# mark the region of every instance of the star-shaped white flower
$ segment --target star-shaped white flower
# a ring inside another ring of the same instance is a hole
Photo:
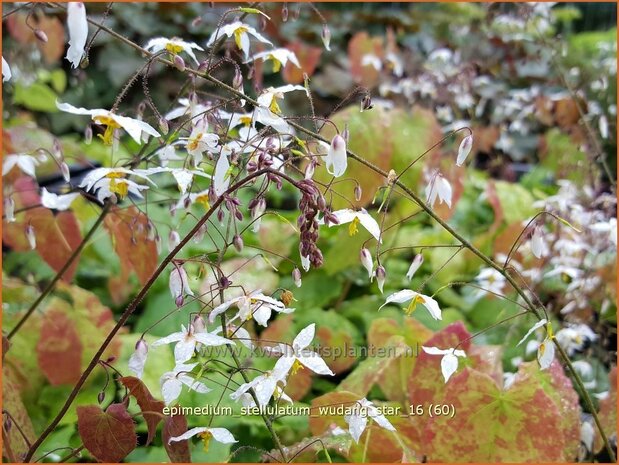
[[[381,233],[379,223],[364,209],[357,210],[349,209],[343,209],[332,212],[332,215],[336,217],[339,225],[350,223],[349,228],[349,235],[354,237],[358,232],[358,225],[360,224],[378,241],[382,241],[380,237]],[[336,225],[330,222],[329,227]]]
[[[173,371],[164,373],[160,379],[162,396],[166,405],[169,405],[179,397],[182,391],[183,385],[194,391],[203,394],[207,393],[212,390],[205,385],[188,374],[197,366],[197,362],[193,364],[177,364]]]
[[[424,306],[435,320],[441,320],[442,318],[441,310],[437,302],[433,298],[423,294],[421,294],[411,290],[406,289],[397,292],[389,296],[379,310],[389,303],[402,303],[411,301],[404,313],[410,315],[415,310],[417,305],[420,304]]]
[[[265,51],[256,54],[252,57],[250,61],[262,60],[264,63],[268,60],[273,60],[273,72],[278,72],[282,66],[285,66],[289,62],[293,63],[296,67],[301,68],[301,66],[294,52],[285,48],[279,48]]]
[[[360,400],[352,407],[353,413],[344,416],[344,419],[349,426],[349,433],[357,444],[362,434],[366,428],[369,418],[374,421],[383,428],[389,431],[396,431],[395,427],[391,424],[387,418],[375,407],[373,403],[365,398]]]
[[[154,38],[149,41],[144,48],[149,51],[156,53],[165,50],[171,54],[169,55],[177,55],[183,52],[187,53],[195,62],[197,64],[199,63],[192,49],[203,51],[204,49],[198,45],[192,42],[187,42],[175,37],[170,39],[163,37],[157,37],[159,38]]]
[[[209,442],[211,438],[223,444],[230,444],[238,442],[230,432],[230,431],[224,428],[195,427],[191,429],[179,436],[173,437],[169,439],[169,443],[186,440],[194,436],[198,436],[204,443],[204,450],[208,451]]]
[[[272,46],[273,44],[252,27],[239,21],[235,21],[235,22],[225,25],[213,32],[206,45],[207,47],[211,47],[218,38],[225,36],[230,37],[234,36],[235,42],[238,48],[243,51],[246,60],[249,56],[250,46],[250,41],[249,34],[261,42]]]
[[[122,199],[130,193],[142,199],[141,190],[148,189],[148,186],[138,184],[133,181],[125,178],[126,176],[133,175],[144,179],[155,185],[148,177],[148,176],[138,172],[123,168],[98,168],[89,172],[78,186],[83,188],[87,191],[92,191],[97,193],[97,198],[102,202],[107,198],[117,195]]]
[[[160,134],[151,126],[146,122],[116,114],[104,109],[94,109],[90,110],[83,108],[78,108],[66,103],[56,102],[57,108],[62,111],[79,115],[89,115],[95,123],[106,127],[104,135],[100,136],[106,145],[112,145],[114,130],[122,128],[139,144],[142,142],[142,132],[155,137],[160,137]]]
[[[450,209],[452,205],[452,188],[449,182],[442,174],[437,172],[431,179],[425,190],[426,196],[426,201],[432,208],[438,198],[439,204],[446,203]]]
[[[273,311],[286,314],[291,313],[296,309],[287,307],[281,302],[256,290],[248,295],[238,296],[219,305],[212,310],[209,315],[209,320],[212,324],[216,317],[229,309],[233,305],[239,309],[238,313],[233,317],[231,321],[239,319],[243,322],[253,318],[259,324],[266,327]]]
[[[199,343],[205,346],[219,346],[227,344],[231,345],[233,342],[228,339],[222,337],[205,331],[201,332],[195,331],[193,325],[190,324],[186,329],[183,325],[180,332],[173,333],[154,342],[152,347],[177,342],[174,349],[175,359],[177,364],[185,362],[191,359]]]
[[[546,327],[546,336],[542,342],[537,346],[537,359],[541,369],[548,369],[554,359],[555,349],[553,341],[554,337],[551,324],[546,319],[542,319],[534,324],[525,335],[518,343],[517,346],[521,345],[532,334],[541,327]]]
[[[421,346],[424,352],[430,355],[443,355],[441,362],[441,369],[446,384],[458,367],[458,357],[466,357],[464,350],[457,350],[453,348],[445,349],[441,349],[434,347]]]
[[[314,338],[315,332],[315,324],[312,323],[302,330],[300,332],[293,341],[292,346],[280,344],[279,349],[283,354],[276,364],[273,371],[278,378],[283,379],[291,369],[293,374],[305,367],[318,374],[335,376],[334,374],[324,361],[319,354],[307,348]]]
[[[4,176],[12,170],[16,166],[25,174],[31,177],[36,178],[35,168],[39,165],[39,161],[36,157],[26,154],[19,153],[21,154],[10,154],[5,156],[3,161],[2,174]]]

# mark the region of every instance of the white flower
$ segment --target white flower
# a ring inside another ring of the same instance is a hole
[[[310,262],[309,256],[306,256],[300,255],[301,263],[303,270],[307,272],[308,271],[309,271],[311,264],[311,260]]]
[[[231,399],[236,400],[240,398],[244,399],[247,392],[251,389],[254,391],[260,407],[266,406],[278,389],[278,382],[284,382],[287,372],[283,372],[276,363],[274,370],[269,371],[262,375],[258,376],[251,381],[243,384],[234,392],[230,395]]]
[[[192,49],[203,51],[203,48],[192,42],[186,42],[176,37],[170,39],[163,37],[158,38],[154,38],[149,41],[144,48],[150,52],[157,53],[165,49],[171,56],[177,55],[183,52],[187,53],[195,62],[197,64],[199,63]]]
[[[393,426],[379,410],[375,407],[373,403],[364,398],[356,402],[353,408],[353,413],[344,416],[344,420],[349,424],[349,432],[357,444],[367,425],[368,418],[370,418],[383,428],[389,431],[396,431]]]
[[[437,171],[430,181],[425,190],[426,196],[426,202],[432,207],[433,207],[438,197],[440,204],[445,203],[451,208],[452,202],[452,188],[448,180]]]
[[[218,335],[207,332],[196,332],[190,323],[187,329],[183,326],[180,332],[173,333],[154,342],[153,347],[174,342],[177,342],[174,350],[176,363],[182,363],[187,361],[192,358],[198,344],[202,344],[205,346],[220,346],[226,344],[233,344],[233,342]]]
[[[104,135],[100,135],[105,145],[112,145],[114,129],[123,128],[137,143],[141,143],[142,132],[155,137],[160,137],[160,134],[151,126],[145,122],[135,119],[118,115],[107,110],[101,109],[94,109],[90,110],[83,108],[78,108],[66,103],[56,102],[57,108],[62,111],[79,115],[89,115],[95,123],[106,127]]]
[[[160,379],[162,396],[166,405],[168,405],[178,398],[181,393],[183,384],[190,389],[203,394],[210,392],[209,388],[201,382],[194,379],[188,374],[199,364],[195,363],[193,364],[177,364],[173,371],[164,373]]]
[[[400,77],[402,76],[404,71],[403,67],[403,63],[400,57],[393,52],[389,52],[385,55],[385,59],[389,67],[392,71],[395,76]]]
[[[347,168],[347,157],[346,140],[339,134],[333,138],[325,158],[326,168],[329,173],[335,177],[339,177],[343,175]]]
[[[360,259],[362,264],[367,271],[370,279],[371,281],[373,278],[373,259],[370,252],[367,248],[362,248],[360,252]]]
[[[204,443],[204,450],[208,451],[210,440],[212,438],[218,442],[225,444],[230,444],[238,442],[228,430],[224,428],[195,427],[191,429],[179,436],[173,437],[169,439],[169,443],[185,440],[197,435]]]
[[[478,298],[483,296],[489,292],[497,294],[501,294],[506,283],[506,279],[500,272],[493,268],[487,267],[481,269],[475,280],[481,289],[477,289],[476,296]]]
[[[404,313],[410,315],[416,308],[417,304],[422,304],[428,311],[434,320],[441,320],[442,318],[441,310],[437,302],[432,298],[423,294],[421,294],[411,290],[406,289],[397,292],[389,296],[386,300],[384,304],[379,307],[379,310],[389,303],[403,303],[411,301]]]
[[[457,166],[462,166],[469,154],[471,150],[473,142],[473,136],[470,134],[465,137],[462,140],[459,147],[456,163]]]
[[[531,250],[533,254],[536,258],[540,258],[547,254],[547,248],[543,236],[542,228],[538,226],[539,227],[535,227],[530,241]]]
[[[601,115],[598,121],[599,128],[600,134],[603,139],[607,139],[608,137],[608,121],[605,115]]]
[[[324,361],[319,354],[307,348],[313,339],[315,334],[315,324],[312,323],[302,330],[300,332],[293,341],[292,346],[280,344],[280,349],[283,355],[277,362],[273,371],[281,380],[291,370],[293,374],[304,367],[308,368],[315,373],[322,375],[329,375],[334,376],[334,374]]]
[[[30,155],[24,154],[11,154],[4,157],[2,172],[3,176],[10,172],[12,168],[16,166],[25,174],[34,178],[36,178],[35,169],[39,163],[38,159]]]
[[[580,430],[580,440],[585,447],[587,451],[591,452],[593,449],[593,443],[595,435],[595,429],[589,421],[583,421]]]
[[[86,16],[85,4],[81,2],[69,2],[67,6],[67,24],[69,32],[69,47],[66,55],[66,59],[71,62],[73,68],[78,68],[85,52],[85,47],[88,35],[88,24]]]
[[[126,178],[129,175],[134,175],[145,179],[153,184],[147,176],[131,170],[123,168],[98,168],[89,172],[78,186],[83,188],[87,191],[97,192],[97,197],[102,203],[106,198],[118,195],[122,199],[130,193],[142,199],[141,190],[148,189],[148,186],[138,184]]]
[[[136,344],[134,353],[131,356],[128,363],[128,367],[131,371],[135,373],[138,378],[141,379],[143,375],[145,363],[147,358],[148,350],[148,346],[146,342],[141,338]]]
[[[410,281],[414,276],[423,263],[424,259],[422,253],[418,253],[414,258],[406,274],[407,279]]]
[[[558,342],[566,351],[570,355],[577,351],[581,350],[587,341],[595,341],[598,337],[586,324],[573,324],[556,332],[556,338]]]
[[[609,238],[612,243],[617,246],[617,218],[611,218],[607,221],[600,222],[590,225],[590,229],[597,232],[608,233]]]
[[[349,235],[354,237],[358,232],[358,225],[360,224],[378,241],[382,242],[380,236],[381,234],[380,227],[376,220],[364,209],[357,210],[347,209],[333,211],[332,215],[336,217],[339,225],[350,223],[349,228]],[[330,222],[329,227],[335,226],[335,223]],[[324,223],[324,220],[320,220],[320,224]]]
[[[202,161],[204,152],[211,152],[216,148],[219,141],[219,136],[209,132],[209,127],[207,119],[203,117],[193,126],[192,131],[189,137],[186,141],[186,151],[194,158],[194,164],[197,165]]]
[[[250,41],[249,34],[261,42],[269,45],[273,45],[271,42],[259,33],[252,27],[239,21],[236,21],[221,27],[214,32],[209,39],[206,45],[208,47],[212,46],[216,40],[226,34],[227,38],[234,36],[235,42],[238,48],[243,51],[245,55],[245,59],[249,58]]]
[[[231,321],[238,319],[244,322],[253,318],[258,324],[266,327],[273,311],[286,314],[291,313],[296,309],[292,308],[287,308],[283,303],[264,294],[257,290],[248,295],[244,295],[234,298],[219,305],[212,310],[209,315],[209,320],[212,324],[216,317],[229,309],[233,305],[239,309],[238,313],[233,317]]]
[[[428,355],[443,355],[441,362],[441,370],[446,384],[458,367],[458,357],[466,357],[464,350],[457,350],[453,348],[445,349],[441,349],[434,347],[428,347],[422,346],[422,348]]]
[[[272,87],[265,89],[257,99],[257,101],[261,107],[267,109],[276,114],[280,114],[281,110],[277,101],[279,99],[283,99],[286,93],[294,91],[303,91],[309,95],[307,90],[304,86],[288,84],[288,85],[281,86],[276,88]]]
[[[9,81],[12,77],[12,73],[9,65],[7,61],[2,57],[2,72],[3,82],[5,82]]]
[[[551,324],[546,319],[542,319],[532,326],[522,339],[521,339],[517,345],[518,346],[524,342],[530,335],[538,329],[544,326],[546,327],[546,336],[542,342],[537,347],[537,359],[541,369],[545,369],[549,367],[554,359],[555,349],[552,339],[554,338]],[[527,344],[527,351],[529,350],[529,346]]]
[[[382,63],[379,57],[373,54],[369,53],[364,55],[363,55],[361,59],[361,66],[365,67],[369,66],[373,67],[376,71],[380,71],[382,68]]]
[[[67,210],[75,199],[80,196],[79,192],[60,195],[48,192],[46,188],[42,188],[41,202],[44,207],[61,211]]]
[[[286,66],[289,61],[295,65],[296,67],[301,68],[301,66],[294,52],[291,51],[286,48],[278,48],[255,54],[250,60],[253,61],[260,59],[264,62],[268,60],[273,60],[273,72],[278,72],[282,66]]]
[[[180,193],[184,195],[187,191],[192,182],[195,175],[207,178],[212,177],[200,169],[192,170],[181,168],[153,167],[155,168],[143,169],[137,169],[133,171],[134,174],[148,176],[164,172],[171,173],[175,179]]]
[[[182,298],[186,295],[194,295],[188,284],[188,277],[186,272],[182,265],[177,264],[173,268],[170,274],[169,283],[169,288],[172,296],[178,307],[182,305]]]

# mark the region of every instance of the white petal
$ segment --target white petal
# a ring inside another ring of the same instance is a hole
[[[186,374],[180,374],[176,376],[181,382],[181,383],[185,385],[190,389],[196,392],[204,394],[212,391],[206,385],[199,381]]]
[[[536,227],[531,238],[531,250],[533,254],[536,258],[541,258],[544,253],[545,249],[545,245],[543,237],[541,227]]]
[[[71,203],[81,194],[77,193],[73,193],[62,195],[57,195],[53,193],[48,192],[46,188],[43,188],[41,198],[42,205],[47,208],[54,209],[61,211],[66,210],[70,207]]]
[[[207,332],[198,333],[194,334],[195,339],[199,342],[206,346],[219,346],[229,344],[227,345],[233,344],[233,342],[223,337]]]
[[[381,414],[381,415],[372,416],[371,418],[380,426],[385,429],[389,431],[396,431],[395,427],[391,424],[385,416]]]
[[[179,170],[172,170],[172,174],[176,180],[181,194],[186,194],[187,190],[193,179],[193,173],[188,170],[183,169]]]
[[[357,214],[360,222],[369,233],[378,241],[380,241],[380,237],[381,233],[379,224],[377,222],[367,211],[363,210]]]
[[[442,313],[440,308],[437,302],[431,297],[420,294],[423,299],[423,304],[435,320],[442,320]]]
[[[304,349],[309,346],[314,338],[315,334],[315,325],[316,324],[312,323],[299,332],[293,341],[292,345],[295,351],[298,350]]]
[[[186,336],[186,332],[184,331],[182,332],[173,333],[165,337],[161,338],[156,341],[152,343],[152,346],[158,346],[160,345],[169,344],[173,342],[177,342],[181,340]]]
[[[284,380],[288,374],[290,370],[296,359],[294,356],[283,355],[283,356],[279,358],[274,367],[272,371],[272,375],[274,379],[279,380]],[[285,346],[285,350],[290,350],[291,347]]]
[[[315,373],[323,375],[329,375],[334,376],[335,374],[326,364],[322,358],[316,353],[312,351],[307,350],[302,352],[301,356],[298,357],[298,359],[302,364]]]
[[[462,166],[469,154],[471,150],[473,142],[473,136],[470,134],[463,138],[459,147],[456,163],[457,166]]]
[[[4,82],[9,81],[12,77],[12,73],[9,65],[7,61],[2,57],[2,77],[3,77],[2,81]]]
[[[213,180],[215,193],[220,196],[228,189],[230,180],[228,176],[228,171],[230,167],[227,155],[221,154],[220,155],[216,165]]]
[[[357,444],[359,440],[367,425],[367,417],[359,415],[351,415],[348,420],[349,426],[349,431],[353,439],[354,439]]]
[[[131,371],[135,373],[138,378],[141,379],[143,375],[145,363],[147,358],[147,351],[136,349],[130,358],[128,363],[128,367]]]
[[[210,312],[209,317],[209,323],[213,323],[216,317],[221,314],[228,310],[232,305],[238,302],[240,298],[238,297],[233,299],[232,299],[221,304],[216,307]]]
[[[190,295],[194,295],[189,287],[188,282],[188,278],[187,274],[182,265],[175,265],[170,274],[169,285],[170,291],[173,299],[176,300],[179,296],[183,296],[186,294]]]
[[[423,255],[420,253],[415,256],[406,274],[407,279],[410,281],[414,276],[423,263],[424,259],[423,260]]]
[[[458,361],[457,357],[453,354],[449,353],[449,354],[444,355],[441,361],[441,370],[445,380],[445,383],[447,383],[449,379],[458,368]]]
[[[436,187],[439,199],[447,204],[450,209],[452,205],[452,189],[450,184],[448,180],[442,176],[439,176],[436,181],[437,185]]]
[[[387,297],[385,303],[379,307],[379,310],[386,305],[390,303],[403,303],[409,301],[417,295],[416,291],[408,290],[401,290]]]
[[[81,2],[69,2],[67,6],[67,24],[69,32],[69,47],[67,51],[66,59],[71,62],[73,68],[78,68],[85,52],[85,47],[88,35],[88,24],[86,16],[85,4]]]
[[[208,430],[212,435],[213,439],[219,442],[226,444],[236,443],[237,441],[233,436],[227,429],[223,428],[209,428]]]
[[[534,332],[538,329],[545,325],[547,322],[546,318],[539,321],[534,325],[529,330],[524,336],[518,343],[516,347],[520,345]]]
[[[161,390],[162,396],[164,401],[166,405],[168,405],[179,397],[181,393],[182,389],[182,384],[179,379],[173,378],[169,378],[162,383]]]
[[[347,159],[346,142],[342,136],[338,134],[333,138],[326,157],[325,158],[326,168],[329,173],[336,177],[342,176],[345,172],[347,168]]]
[[[260,382],[255,385],[254,391],[258,400],[259,406],[266,406],[269,402],[273,395],[275,391],[278,379],[273,372],[273,374],[265,376],[263,378]]]
[[[62,103],[57,101],[56,104],[57,108],[61,111],[79,115],[87,115],[91,116],[102,115],[106,115],[110,113],[105,110],[97,109],[89,110],[82,107],[74,107],[73,105],[66,103]]]
[[[337,218],[340,225],[343,224],[350,223],[357,215],[357,211],[350,209],[343,209],[332,212],[333,216]],[[333,226],[334,224],[330,222],[329,226]]]
[[[156,137],[160,137],[160,134],[151,126],[146,122],[135,119],[114,114],[110,114],[110,115],[139,145],[142,141],[141,139],[142,131],[152,136]]]
[[[196,341],[193,336],[189,336],[184,338],[178,342],[175,346],[174,351],[175,359],[176,363],[182,363],[191,359],[195,350],[196,345]]]
[[[204,432],[208,430],[209,430],[209,428],[203,427],[196,427],[191,429],[179,436],[170,438],[169,443],[185,440],[186,440],[196,435]]]
[[[430,347],[422,346],[423,351],[431,355],[443,355],[447,354],[452,353],[453,349],[442,349],[435,347]]]

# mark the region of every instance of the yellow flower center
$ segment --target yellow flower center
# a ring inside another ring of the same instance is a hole
[[[103,135],[99,134],[98,135],[103,141],[104,145],[112,145],[113,141],[113,136],[114,130],[122,127],[110,116],[101,115],[93,118],[93,121],[97,124],[107,126]]]
[[[206,210],[208,210],[210,207],[209,199],[207,194],[203,194],[196,197],[195,202],[200,204],[203,205]]]
[[[111,177],[109,187],[111,192],[116,193],[122,200],[126,197],[128,193],[128,183],[123,180],[116,181],[117,178]]]
[[[241,116],[239,119],[240,123],[246,126],[248,126],[251,124],[252,118],[251,116]]]
[[[212,437],[212,433],[209,431],[205,431],[203,432],[198,434],[197,436],[203,441],[204,445],[204,452],[208,452],[210,440]]]
[[[282,63],[276,58],[274,54],[269,54],[269,58],[273,60],[273,72],[276,73],[281,69]]]
[[[195,138],[190,139],[188,144],[187,145],[187,150],[193,151],[196,150],[203,136],[203,133],[198,133]]]
[[[545,342],[542,342],[539,347],[539,354],[541,358],[544,354],[545,350]]]
[[[165,48],[170,54],[175,55],[179,53],[184,49],[181,45],[175,44],[171,42],[168,42],[165,47]]]
[[[275,96],[274,95],[270,104],[269,108],[273,113],[277,114],[281,113],[281,110],[278,104]]]
[[[417,295],[410,303],[407,307],[405,311],[405,314],[410,316],[416,309],[417,305],[420,304],[424,304],[425,300],[421,295]]]
[[[291,374],[294,375],[300,370],[304,369],[304,367],[302,363],[297,359],[295,359],[295,361],[292,367],[291,368]]]
[[[247,28],[243,26],[241,26],[234,31],[234,34],[235,42],[238,48],[242,50],[242,44],[241,42],[243,34],[247,33]]]
[[[354,217],[354,218],[350,224],[349,227],[349,236],[351,236],[351,237],[357,234],[358,232],[358,226],[360,222],[359,218],[358,217]]]

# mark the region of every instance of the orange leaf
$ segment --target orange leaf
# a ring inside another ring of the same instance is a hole
[[[158,423],[163,419],[158,413],[162,414],[165,403],[154,398],[144,383],[140,379],[130,376],[119,378],[122,384],[126,386],[130,393],[136,400],[141,410],[148,429],[148,436],[146,446],[150,443],[154,437]]]

